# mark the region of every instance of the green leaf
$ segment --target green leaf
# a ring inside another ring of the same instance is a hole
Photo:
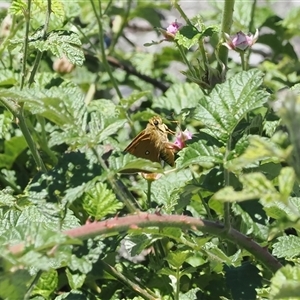
[[[292,235],[288,235],[290,236],[284,236],[278,237],[278,241],[273,245],[273,249],[272,254],[278,257],[278,258],[282,258],[283,257],[289,259],[294,257],[299,256],[300,250],[300,238],[296,236]]]
[[[187,26],[183,26],[177,33],[176,32],[175,39],[179,45],[185,47],[186,49],[190,49],[190,48],[198,43],[201,36],[201,34],[196,28],[196,27],[189,25],[185,25]]]
[[[68,282],[72,290],[73,289],[80,289],[84,283],[84,282],[86,278],[86,274],[81,274],[75,273],[73,274],[67,267],[66,272],[66,273],[68,280]]]
[[[288,201],[288,199],[290,195],[293,190],[294,185],[296,177],[293,168],[289,167],[286,167],[282,169],[278,177],[279,190],[281,195],[282,195],[282,201]]]
[[[300,266],[295,266],[287,265],[279,269],[274,276],[271,281],[270,296],[274,299],[288,299],[299,300],[300,298],[299,294],[300,286]]]
[[[262,173],[252,173],[239,176],[239,179],[243,185],[243,191],[235,191],[233,187],[228,186],[220,190],[214,194],[213,199],[218,201],[227,202],[239,202],[254,199],[261,199],[267,202],[269,201],[280,200],[281,198],[275,187],[273,186],[272,182],[267,179]]]
[[[157,180],[152,183],[151,188],[151,201],[163,206],[163,210],[169,214],[173,212],[178,203],[179,197],[181,190],[192,177],[190,170],[182,170],[178,172],[173,172],[166,174]]]
[[[25,138],[22,136],[15,136],[8,140],[5,140],[4,145],[4,150],[5,152],[0,154],[0,168],[5,168],[10,169],[18,156],[28,147]]]
[[[54,30],[46,35],[46,40],[44,40],[39,37],[33,36],[29,38],[29,45],[31,48],[35,48],[42,52],[47,51],[51,51],[54,56],[61,58],[64,56],[73,64],[81,66],[85,60],[83,51],[80,47],[81,43],[79,36],[75,32],[62,30]]]
[[[188,292],[184,293],[181,293],[180,291],[179,298],[181,300],[194,300],[198,299],[197,294],[200,290],[198,287],[190,289]]]
[[[274,161],[276,163],[287,159],[291,152],[292,148],[282,149],[275,143],[272,140],[258,136],[252,135],[254,136],[249,136],[249,146],[243,154],[237,158],[230,160],[226,163],[226,167],[231,171],[238,171],[246,167],[253,167],[253,163],[256,163],[262,160]]]
[[[95,218],[95,220],[99,220],[108,215],[115,215],[123,206],[122,202],[117,201],[116,196],[112,192],[112,191],[108,189],[106,184],[98,182],[90,188],[85,194],[83,198],[83,206],[87,213],[91,216]]]
[[[47,299],[57,288],[58,280],[58,275],[56,270],[50,270],[47,272],[43,272],[34,288],[33,292],[32,292],[31,296],[38,295],[40,295]]]
[[[127,162],[116,172],[123,173],[139,173],[137,172],[146,173],[162,173],[165,171],[164,170],[160,164],[156,162],[153,162],[149,160],[138,158],[136,158],[132,161]],[[134,157],[131,155],[130,155],[130,156]]]
[[[153,106],[160,109],[164,108],[168,110],[173,111],[177,114],[180,114],[183,109],[195,107],[198,103],[200,98],[204,95],[202,91],[198,85],[194,83],[184,83],[182,84],[174,84],[166,91],[165,95],[158,98],[153,98]]]
[[[248,71],[244,71],[235,75],[222,84],[218,84],[212,91],[209,96],[204,97],[198,94],[199,102],[193,116],[196,119],[201,121],[206,127],[206,128],[202,130],[216,138],[226,142],[238,124],[246,114],[261,106],[267,102],[269,93],[261,90],[258,90],[262,83],[263,77],[263,73],[255,69]]]
[[[10,14],[15,15],[22,15],[25,13],[23,12],[27,10],[27,5],[26,1],[20,0],[15,0],[17,1],[13,1],[10,6],[9,9]]]
[[[58,125],[61,126],[68,124],[74,124],[78,125],[75,115],[82,111],[84,106],[83,95],[79,88],[68,87],[62,88],[54,87],[50,89],[38,88],[25,88],[21,91],[15,88],[9,89],[0,89],[1,98],[13,99],[9,101],[15,101],[19,103],[25,103],[25,109],[30,111],[33,114],[39,114],[43,116]]]
[[[12,272],[0,272],[2,273],[0,277],[0,297],[3,299],[24,299],[24,295],[26,294],[27,290],[28,289],[27,284],[29,284],[31,277],[28,271],[26,270],[21,270],[19,269]]]
[[[166,258],[167,261],[173,268],[180,269],[182,268],[182,266],[186,260],[187,259],[192,256],[192,255],[191,251],[181,251],[183,250],[179,251],[170,252]]]
[[[207,169],[211,168],[216,164],[222,164],[224,155],[217,146],[213,145],[206,141],[201,140],[195,143],[189,145],[185,148],[178,152],[179,157],[176,161],[177,168],[184,168],[193,164],[197,164]]]

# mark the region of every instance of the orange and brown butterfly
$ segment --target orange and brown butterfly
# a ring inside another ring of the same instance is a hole
[[[164,161],[171,166],[174,166],[174,150],[171,144],[168,139],[168,134],[174,135],[175,133],[167,127],[159,116],[153,116],[149,121],[145,129],[138,134],[125,150],[130,153],[137,157],[147,159],[154,162],[159,162]]]

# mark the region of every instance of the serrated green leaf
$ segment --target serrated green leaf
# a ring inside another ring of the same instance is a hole
[[[42,39],[34,37],[29,38],[29,46],[37,49],[42,52],[47,51],[51,51],[54,56],[61,58],[64,56],[73,64],[80,66],[82,66],[85,59],[84,54],[81,48],[80,49],[81,43],[79,37],[75,32],[62,30],[54,30],[47,34],[46,39]]]
[[[243,191],[235,191],[233,187],[229,186],[226,187],[214,194],[213,199],[224,202],[239,202],[247,200],[256,199],[262,199],[265,201],[273,201],[276,199],[280,199],[280,195],[277,191],[273,185],[263,174],[259,173],[253,173],[249,174],[241,175],[239,179],[243,185]]]
[[[84,106],[83,101],[83,95],[79,88],[60,88],[54,87],[50,89],[34,88],[25,88],[21,91],[18,89],[0,89],[1,97],[5,97],[19,103],[25,103],[25,109],[29,110],[33,114],[39,114],[43,116],[58,125],[61,126],[68,124],[72,124],[76,123],[76,126],[78,126],[77,120],[73,117],[81,111]]]
[[[83,198],[83,206],[87,213],[91,216],[95,218],[95,220],[99,220],[108,215],[115,215],[123,206],[122,202],[117,201],[116,196],[112,192],[112,191],[108,189],[106,184],[99,182],[97,182],[94,186],[90,187],[90,188],[85,194]]]
[[[179,295],[179,299],[182,300],[194,300],[198,299],[197,294],[200,290],[199,288],[193,288],[188,291],[189,292],[184,293],[180,293]]]
[[[156,107],[160,109],[163,108],[173,111],[177,114],[181,113],[182,109],[196,107],[200,98],[204,96],[202,91],[197,84],[193,83],[186,83],[182,84],[174,84],[166,91],[165,95],[158,98],[153,98],[153,107]]]
[[[183,264],[186,260],[187,258],[192,256],[192,255],[191,251],[173,251],[175,252],[170,252],[166,258],[167,262],[174,268],[179,269],[181,269]]]
[[[290,235],[288,236],[284,236],[278,237],[278,241],[273,245],[273,249],[272,254],[278,257],[278,258],[282,258],[283,257],[289,259],[289,258],[293,258],[297,256],[299,256],[300,250],[300,238],[296,236]]]
[[[80,289],[82,286],[86,278],[86,274],[81,274],[75,273],[73,274],[67,267],[66,271],[66,275],[68,279],[68,282],[72,290],[73,289]]]
[[[21,0],[16,0],[18,1],[13,1],[10,6],[9,9],[10,14],[18,16],[18,15],[22,15],[25,13],[23,12],[27,10],[27,3],[25,1]]]
[[[265,203],[264,204],[264,209],[269,217],[276,219],[284,219],[289,220],[293,222],[297,220],[300,216],[299,205],[299,199],[290,197],[287,203],[284,201],[279,201],[275,199],[272,201]],[[298,207],[296,206],[298,203]]]
[[[195,143],[189,145],[185,148],[178,152],[179,157],[176,161],[177,168],[184,168],[193,164],[197,164],[207,169],[212,168],[215,164],[219,164],[223,163],[223,157],[224,155],[217,146],[211,145],[205,141],[199,141]]]
[[[264,211],[264,206],[262,209],[262,205],[255,200],[247,202],[243,202],[236,205],[232,205],[232,210],[236,216],[240,216],[241,218],[240,226],[239,230],[243,233],[248,236],[250,235],[262,241],[268,240],[269,234],[269,227],[264,225],[266,221],[267,217]],[[258,205],[260,208],[258,209]],[[247,206],[248,203],[248,208]]]
[[[176,32],[175,39],[179,45],[185,47],[186,49],[190,49],[193,46],[198,43],[201,36],[201,34],[196,28],[196,27],[189,25],[185,25],[187,26],[183,26],[177,33]]]
[[[162,173],[165,171],[164,170],[160,164],[156,162],[152,162],[149,160],[138,158],[136,158],[132,161],[127,162],[116,172],[123,173],[139,173],[137,172],[146,173]],[[130,156],[134,157],[131,155],[130,155]]]
[[[262,160],[274,161],[275,163],[287,159],[291,152],[291,148],[286,149],[282,149],[275,143],[268,139],[258,136],[249,136],[249,145],[245,152],[239,157],[231,160],[226,163],[226,167],[231,171],[238,171],[243,168],[251,166],[251,164],[256,163]]]
[[[202,251],[208,256],[209,260],[219,264],[221,263],[225,263],[227,265],[232,265],[233,263],[231,258],[229,257],[220,249],[215,244],[211,242],[207,242],[204,246],[201,247],[201,251]]]
[[[276,273],[272,279],[271,282],[270,296],[274,299],[288,299],[299,300],[300,298],[299,292],[300,288],[300,270],[299,266],[286,265],[276,272]]]
[[[100,143],[107,139],[109,137],[117,132],[122,127],[123,127],[126,122],[126,120],[116,120],[116,121],[109,125],[99,132],[98,139],[98,143]]]
[[[50,270],[46,272],[43,272],[34,288],[34,289],[31,295],[32,296],[36,295],[40,295],[47,299],[57,288],[58,280],[58,275],[56,270]]]
[[[144,97],[149,95],[150,93],[150,91],[143,91],[141,92],[135,92],[131,93],[129,97],[125,98],[120,100],[120,104],[123,108],[125,110],[129,109],[131,105],[135,103],[137,101]]]
[[[181,170],[180,172],[176,172],[169,173],[162,177],[152,183],[151,188],[151,201],[155,202],[160,205],[163,205],[163,209],[169,214],[173,212],[175,208],[178,203],[179,196],[181,189],[188,181],[192,179],[191,171],[187,170]]]
[[[286,200],[287,202],[288,198],[293,190],[294,185],[296,177],[293,168],[289,167],[286,167],[282,169],[278,177],[279,190],[281,195],[282,195],[282,201]]]
[[[257,70],[253,69],[249,71],[244,71],[235,75],[222,84],[218,84],[212,91],[209,96],[204,97],[198,96],[199,102],[193,116],[196,119],[201,121],[207,127],[203,130],[219,140],[226,142],[238,124],[245,115],[253,110],[262,106],[268,99],[268,93],[262,90],[258,90],[262,83],[263,73]]]

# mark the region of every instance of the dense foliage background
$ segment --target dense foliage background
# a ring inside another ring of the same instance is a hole
[[[188,18],[178,1],[109,1],[17,0],[0,4],[1,31],[0,36],[0,167],[0,257],[0,298],[9,300],[30,299],[240,299],[300,299],[300,240],[298,236],[300,212],[300,94],[300,66],[294,41],[299,35],[300,6],[295,6],[283,20],[273,12],[271,3],[259,3],[255,1],[208,1],[210,9],[195,12],[193,18]],[[188,129],[193,135],[182,150],[178,151],[174,168],[135,157],[123,151],[153,115],[160,115],[169,128],[178,132]],[[176,20],[166,20],[172,7],[180,17]],[[178,31],[170,32],[168,25],[178,25]],[[241,47],[236,32],[244,39]],[[255,35],[256,28],[259,32],[258,41]]]

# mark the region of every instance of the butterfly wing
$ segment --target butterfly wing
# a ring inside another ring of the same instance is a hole
[[[174,134],[162,121],[160,117],[157,116],[150,119],[146,129],[139,133],[137,137],[129,144],[125,150],[126,151],[138,157],[143,158],[150,160],[154,162],[158,162],[160,163],[162,159],[171,166],[174,166],[174,152],[172,148],[168,146],[169,142],[168,138],[168,134]]]
[[[137,157],[147,159],[154,162],[160,162],[160,155],[159,150],[156,146],[155,140],[151,139],[151,138],[150,134],[147,134],[144,129],[134,140],[133,140],[125,150],[126,151],[136,156]]]

